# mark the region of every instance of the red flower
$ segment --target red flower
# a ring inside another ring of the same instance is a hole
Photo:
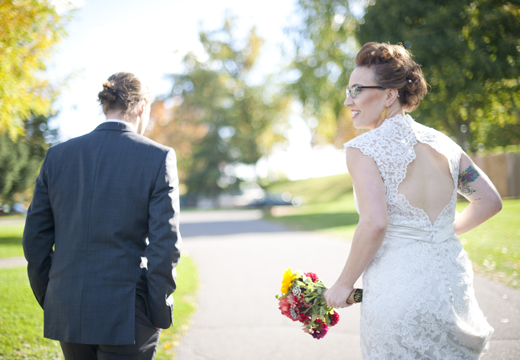
[[[320,339],[324,337],[328,331],[328,327],[325,322],[324,322],[319,318],[317,318],[313,325],[313,330],[312,337],[316,339]]]
[[[308,324],[309,323],[311,318],[310,316],[305,314],[306,313],[300,313],[299,316],[299,321],[305,324]]]
[[[308,272],[310,273],[305,273],[306,276],[310,278],[311,278],[312,282],[316,282],[318,279],[317,275],[314,273]]]
[[[330,326],[335,326],[339,321],[340,317],[338,313],[336,312],[332,312],[334,313],[330,315]]]
[[[281,310],[282,314],[294,321],[297,321],[297,319],[295,319],[291,316],[290,309],[291,307],[287,298],[279,298],[279,309]]]

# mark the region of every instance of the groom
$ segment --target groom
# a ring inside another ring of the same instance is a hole
[[[175,270],[180,254],[178,183],[175,154],[172,149],[158,144],[142,136],[149,118],[150,101],[144,96],[131,111],[118,104],[106,107],[100,94],[100,99],[108,119],[90,133],[50,148],[42,165],[35,187],[33,200],[28,211],[23,239],[23,246],[28,265],[29,280],[36,299],[44,310],[44,337],[60,341],[66,359],[154,359],[160,328],[169,328],[172,322],[173,299],[172,294],[176,287]],[[122,91],[129,88],[129,73],[117,73],[119,77],[110,83],[117,88],[117,80],[123,81]]]

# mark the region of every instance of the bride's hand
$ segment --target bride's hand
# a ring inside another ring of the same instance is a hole
[[[346,302],[353,289],[352,287],[347,287],[343,285],[336,283],[329,289],[324,293],[324,297],[326,301],[328,306],[334,308],[340,308],[347,307],[353,305]]]

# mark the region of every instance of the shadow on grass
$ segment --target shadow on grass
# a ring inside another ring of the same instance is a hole
[[[21,246],[22,244],[22,238],[20,237],[0,237],[0,245],[5,246]]]
[[[13,236],[5,236],[0,238],[0,258],[6,258],[18,256],[23,256],[22,239],[21,235],[20,237]]]
[[[310,231],[332,229],[338,227],[358,224],[359,216],[356,212],[336,212],[338,213],[297,214],[275,217],[269,216],[268,218],[285,224],[293,228],[300,230],[306,230]]]

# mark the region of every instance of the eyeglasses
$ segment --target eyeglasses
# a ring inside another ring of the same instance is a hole
[[[351,88],[347,88],[346,91],[347,99],[350,95],[353,99],[354,98],[357,96],[361,89],[367,89],[365,88],[374,89],[385,89],[384,87],[380,86],[358,86],[356,85]]]

